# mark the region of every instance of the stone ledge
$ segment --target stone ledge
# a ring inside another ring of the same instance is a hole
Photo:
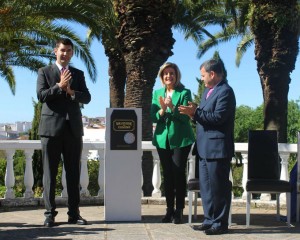
[[[40,206],[44,206],[44,203],[43,198],[24,198],[6,199],[0,198],[0,207],[29,207]],[[97,197],[81,197],[81,205],[102,205],[105,203],[104,202],[103,198]],[[67,198],[60,197],[56,197],[55,201],[56,201],[57,206],[67,206]]]
[[[44,206],[44,202],[42,198],[24,198],[6,199],[0,198],[0,207],[27,207]],[[251,200],[251,207],[253,208],[276,209],[276,200],[267,201],[255,200]],[[81,197],[81,201],[80,205],[97,205],[104,206],[104,199],[100,197],[94,196],[92,197]],[[165,197],[154,198],[152,197],[141,197],[141,204],[158,205],[166,205]],[[246,200],[235,198],[232,202],[232,206],[246,207]],[[67,198],[56,197],[56,202],[57,206],[67,206]],[[202,206],[201,198],[197,198],[197,206]],[[281,209],[286,209],[286,204],[281,202]],[[186,197],[186,207],[188,204],[188,200]]]
[[[251,199],[251,207],[254,208],[272,209],[276,209],[276,200],[266,201],[257,200],[253,199],[252,201]],[[164,197],[158,198],[146,197],[142,197],[142,204],[159,205],[165,205],[166,203],[165,199]],[[232,200],[232,206],[241,207],[246,207],[246,200],[244,200],[240,198],[236,198]],[[202,206],[202,202],[201,198],[198,198],[197,201],[197,206]],[[286,209],[286,205],[285,203],[281,203],[280,206],[281,209]],[[186,197],[185,201],[186,207],[188,204],[188,200]]]

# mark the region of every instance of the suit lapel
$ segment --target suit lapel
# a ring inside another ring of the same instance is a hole
[[[69,66],[69,70],[71,73],[72,77],[70,81],[70,87],[72,84],[75,76],[76,76],[74,68]]]
[[[223,79],[218,85],[214,87],[214,89],[211,93],[209,97],[206,99],[207,94],[209,90],[210,89],[206,88],[203,94],[202,99],[200,104],[200,108],[204,108],[204,106],[206,106],[213,98],[217,93],[218,92],[220,88],[225,82]]]
[[[175,89],[175,90],[172,95],[172,102],[174,106],[176,106],[180,98],[181,92],[180,92]]]
[[[175,107],[178,103],[180,99],[181,93],[182,92],[178,89],[176,89],[173,91],[172,98],[172,102]],[[164,88],[166,87],[162,88],[158,91],[158,95],[163,97],[164,99],[166,96],[166,88]]]
[[[200,106],[199,106],[201,109],[204,108],[204,107],[207,103],[209,99],[206,99],[207,94],[209,90],[208,88],[205,88],[205,91],[203,92],[202,99],[201,98]]]
[[[163,96],[161,97],[165,98],[165,88],[161,88],[160,90],[159,88],[158,95],[159,96]]]
[[[52,64],[51,67],[52,75],[54,76],[55,82],[56,83],[60,82],[60,73],[59,69],[56,64]]]

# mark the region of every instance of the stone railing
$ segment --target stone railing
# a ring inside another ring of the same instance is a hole
[[[102,167],[104,162],[105,142],[101,141],[84,141],[81,163],[81,177],[80,181],[81,187],[81,196],[86,199],[95,197],[103,201],[104,195],[104,168]],[[15,179],[13,164],[13,157],[16,150],[23,150],[25,154],[26,160],[24,179],[24,185],[26,189],[23,197],[21,201],[25,201],[29,199],[34,199],[33,186],[34,182],[33,178],[32,161],[33,152],[42,148],[39,140],[9,140],[7,141],[0,141],[0,150],[5,151],[7,161],[5,179],[5,184],[6,190],[4,200],[9,200],[16,199],[14,191]],[[98,151],[100,165],[99,166],[98,179],[99,191],[97,196],[91,196],[88,189],[89,181],[87,162],[89,159],[91,150],[94,150]],[[152,151],[154,162],[152,183],[154,188],[152,195],[153,198],[161,197],[161,192],[160,190],[161,182],[160,163],[156,149],[150,141],[142,141],[142,151]],[[288,167],[288,160],[291,153],[297,153],[297,144],[287,144],[279,143],[278,146],[281,159],[281,180],[289,180]],[[248,143],[235,143],[235,151],[241,153],[243,160],[243,178],[242,183],[244,190],[242,198],[245,199],[246,195],[245,187],[247,179],[248,159]],[[194,157],[190,155],[188,166],[188,170],[187,178],[190,179],[195,176],[195,162]],[[67,197],[65,175],[65,173],[63,169],[62,178],[63,192],[62,190],[61,197],[63,198]],[[261,200],[270,200],[270,195],[268,194],[261,195]],[[280,198],[285,202],[285,196],[283,193]],[[5,176],[0,176],[1,178]]]

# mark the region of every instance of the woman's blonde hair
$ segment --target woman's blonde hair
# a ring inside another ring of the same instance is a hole
[[[179,86],[183,86],[181,82],[181,73],[178,67],[175,63],[167,62],[163,64],[160,68],[158,73],[158,77],[159,77],[163,86],[165,85],[163,79],[163,71],[167,68],[173,68],[175,72],[176,77],[176,81],[174,85],[175,87]]]

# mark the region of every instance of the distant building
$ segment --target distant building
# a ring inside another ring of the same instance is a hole
[[[94,124],[91,126],[85,126],[84,128],[84,132],[83,141],[92,141],[90,142],[97,141],[105,141],[105,127],[97,125],[98,124]],[[89,150],[89,155],[88,159],[91,160],[95,160],[95,161],[99,160],[99,155],[98,150]]]
[[[88,127],[84,127],[84,132],[83,141],[105,141],[105,127],[92,127],[86,126]]]
[[[0,131],[14,131],[20,133],[28,132],[32,127],[32,124],[33,123],[24,121],[25,122],[17,121],[19,122],[11,123],[4,123],[0,124]]]
[[[6,131],[0,130],[0,140],[7,140],[7,138]]]
[[[91,126],[96,125],[101,126],[105,126],[106,124],[105,117],[96,117],[94,118],[89,118],[89,125]]]
[[[19,133],[16,131],[16,127],[15,124],[12,124],[6,123],[4,124],[0,124],[0,140],[6,140],[17,139],[19,137]]]
[[[15,131],[20,132],[28,132],[32,127],[32,122],[16,122],[15,124],[16,128]]]
[[[84,131],[84,135],[83,140],[86,141],[104,141],[105,139],[105,117],[101,117],[89,118],[83,115],[82,119]],[[20,138],[20,134],[22,135],[22,139],[26,139],[29,137],[27,136],[23,136],[22,133],[27,133],[32,127],[32,122],[21,121],[17,121],[17,122],[13,124],[11,123],[0,123],[0,140],[7,140],[16,139]]]
[[[83,116],[82,119],[84,132],[83,141],[105,141],[105,127],[106,123],[105,121],[105,117],[88,118],[88,117]],[[8,123],[2,124],[0,124],[0,140],[27,139],[29,137],[24,135],[20,136],[20,133],[28,132],[31,128],[33,123],[29,122],[20,122],[20,121],[13,124]],[[97,150],[90,150],[89,159],[92,160],[99,160],[99,155]]]
[[[19,137],[19,133],[15,131],[10,130],[6,131],[4,131],[0,130],[0,140],[8,140],[17,139]]]
[[[82,122],[84,127],[88,125],[89,123],[89,118],[85,116],[82,116]]]

